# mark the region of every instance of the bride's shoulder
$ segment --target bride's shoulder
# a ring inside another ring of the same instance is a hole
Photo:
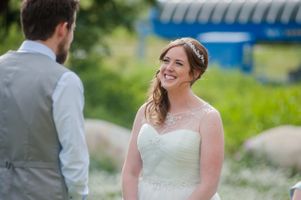
[[[209,103],[205,101],[204,102],[203,100],[202,105],[197,111],[197,116],[203,120],[204,118],[211,119],[215,119],[220,118],[220,114],[218,110],[213,106]]]
[[[142,113],[144,114],[146,112],[147,108],[147,103],[143,103],[140,107],[138,107],[136,114],[139,115]]]
[[[198,98],[199,104],[199,105],[196,110],[197,111],[203,114],[203,113],[218,112],[216,108],[215,108],[208,102],[200,98]]]
[[[138,110],[136,114],[135,121],[139,121],[141,125],[142,124],[145,123],[146,119],[146,106],[147,104],[145,103],[141,105]]]
[[[206,113],[219,113],[219,112],[215,107],[210,104],[211,103],[206,102],[205,104],[204,102],[203,111]]]
[[[212,123],[215,124],[217,123],[220,124],[222,119],[221,120],[221,115],[219,111],[216,108],[209,104],[207,104],[204,109],[204,113],[203,118],[204,122],[206,122],[210,124]]]

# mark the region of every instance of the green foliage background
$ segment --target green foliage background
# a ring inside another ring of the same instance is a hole
[[[85,117],[104,119],[126,127],[131,128],[134,117],[137,110],[147,97],[148,86],[159,64],[158,58],[161,48],[169,42],[152,36],[146,39],[146,52],[144,57],[137,57],[138,37],[134,30],[137,19],[144,18],[145,10],[153,1],[89,0],[81,0],[81,8],[78,15],[77,28],[69,59],[67,65],[79,75],[83,82],[85,89]],[[264,75],[275,77],[282,80],[290,69],[300,64],[300,45],[293,44],[287,45],[279,45],[256,45],[254,54],[255,66],[254,73],[250,75],[243,74],[236,70],[223,70],[215,66],[210,66],[208,71],[201,80],[194,85],[194,91],[220,111],[223,119],[226,138],[226,151],[231,154],[239,150],[244,141],[266,129],[285,124],[301,125],[301,108],[300,104],[301,96],[301,83],[289,84],[276,83],[270,84],[263,84],[255,78]],[[23,39],[20,29],[18,9],[20,2],[16,0],[9,0],[7,10],[1,11],[0,20],[1,27],[0,32],[1,41],[0,46],[0,54],[5,53],[9,49],[17,49]]]
[[[201,97],[210,103],[219,110],[222,116],[224,124],[226,144],[226,152],[232,154],[240,150],[242,144],[249,138],[258,134],[267,129],[282,125],[301,125],[301,107],[299,104],[301,97],[301,83],[290,84],[283,82],[279,82],[263,83],[257,80],[257,76],[267,76],[267,78],[276,78],[281,81],[286,78],[287,72],[300,63],[300,46],[296,45],[279,45],[276,49],[274,45],[256,45],[254,60],[255,61],[254,72],[251,74],[244,74],[237,70],[226,70],[212,64],[201,80],[195,83],[193,87],[194,91]],[[97,66],[98,72],[89,73],[82,76],[85,85],[87,102],[86,107],[86,113],[87,117],[95,117],[111,121],[131,129],[135,113],[141,104],[146,100],[149,83],[159,65],[158,57],[161,49],[169,42],[152,36],[146,39],[146,54],[144,58],[137,57],[137,42],[136,35],[127,33],[124,29],[117,29],[106,41],[110,44],[112,55],[103,59],[102,63]],[[271,55],[279,55],[282,59],[291,60],[285,64],[287,65],[275,64]],[[282,73],[274,73],[277,70]]]
[[[291,170],[283,171],[245,157],[239,163],[232,155],[241,150],[241,145],[249,138],[258,134],[266,129],[286,124],[301,126],[301,83],[288,84],[283,82],[289,70],[301,64],[301,51],[300,44],[257,44],[254,50],[254,72],[249,75],[242,74],[237,70],[224,70],[216,66],[211,65],[205,75],[193,87],[194,91],[202,98],[218,109],[222,115],[225,132],[226,148],[227,153],[219,191],[223,199],[288,199],[288,189],[300,179],[300,174],[291,176]],[[79,13],[75,38],[68,61],[66,65],[78,74],[83,82],[85,90],[85,117],[103,119],[130,128],[137,110],[147,97],[147,92],[150,81],[159,65],[158,58],[160,51],[168,41],[152,36],[146,37],[144,57],[140,57],[142,52],[138,52],[138,37],[134,30],[137,19],[145,18],[145,9],[155,1],[133,0],[129,1],[117,0],[80,0],[81,8]],[[121,198],[120,176],[110,158],[105,157],[100,162],[91,158],[91,169],[89,185],[90,189],[90,199],[109,199],[113,200]],[[20,0],[2,0],[0,4],[0,55],[10,49],[17,49],[24,39],[20,30],[19,17],[19,8]],[[273,82],[264,83],[257,81],[258,77],[263,80],[272,78]]]

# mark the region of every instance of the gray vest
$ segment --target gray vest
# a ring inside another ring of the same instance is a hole
[[[0,200],[67,200],[67,190],[64,179],[61,173],[59,158],[60,145],[52,114],[52,95],[58,80],[67,69],[60,65],[46,56],[41,54],[14,52],[11,51],[0,57]]]

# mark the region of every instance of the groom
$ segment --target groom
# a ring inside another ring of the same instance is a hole
[[[72,41],[76,18],[76,14],[79,4],[77,0],[23,0],[21,10],[21,22],[24,34],[26,39],[17,51],[10,51],[0,57],[0,199],[13,200],[33,199],[38,200],[49,200],[86,199],[88,194],[88,179],[89,157],[84,132],[84,119],[82,114],[84,103],[82,83],[76,74],[67,69],[62,65],[66,59]]]

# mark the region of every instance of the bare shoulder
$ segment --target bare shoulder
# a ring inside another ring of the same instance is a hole
[[[211,105],[207,103],[208,104],[206,104],[204,109],[205,109],[206,116],[205,118],[210,121],[221,120],[221,116],[219,111]]]
[[[139,130],[143,123],[145,123],[145,115],[146,105],[144,102],[144,104],[140,106],[136,114],[135,119],[133,125],[133,131],[135,131]]]
[[[141,105],[138,110],[136,114],[136,118],[138,118],[143,119],[145,116],[146,107],[146,103],[145,103]]]
[[[219,111],[210,104],[204,101],[204,102],[201,106],[200,108],[202,109],[199,109],[196,111],[197,115],[197,117],[198,115],[201,122],[204,121],[212,121],[221,119],[221,116]]]
[[[200,129],[201,134],[202,133],[206,133],[211,132],[211,134],[218,133],[218,134],[222,134],[223,133],[223,129],[222,118],[220,112],[210,104],[206,104],[208,105],[205,105],[204,112],[205,112],[202,118]]]

